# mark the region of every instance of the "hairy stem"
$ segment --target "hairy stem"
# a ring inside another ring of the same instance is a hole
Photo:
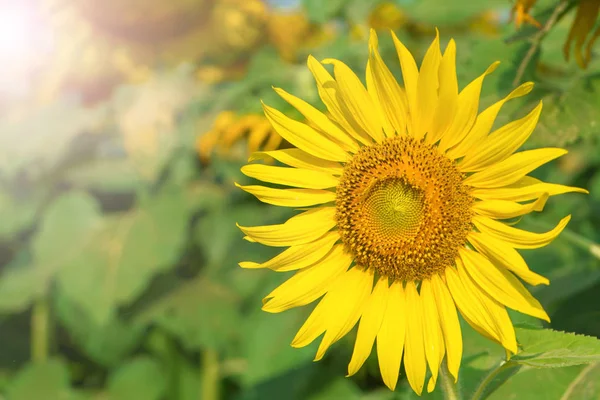
[[[204,400],[219,400],[220,393],[219,392],[220,379],[219,362],[218,355],[216,351],[212,349],[205,349],[203,353],[203,363],[201,373],[201,394],[200,398]]]
[[[47,298],[45,296],[40,298],[34,303],[31,316],[31,358],[33,362],[41,363],[46,361],[48,357],[49,347],[49,307]]]
[[[440,376],[440,380],[444,395],[444,400],[463,400],[459,390],[458,385],[454,383],[454,380],[448,369],[447,364],[445,359],[440,368],[439,372]]]
[[[473,395],[471,400],[483,400],[486,396],[486,390],[491,383],[503,372],[507,369],[514,367],[514,362],[510,361],[503,362],[497,367],[490,372],[481,383]]]

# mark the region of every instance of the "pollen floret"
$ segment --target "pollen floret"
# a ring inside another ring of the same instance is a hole
[[[459,248],[464,247],[471,225],[473,199],[467,187],[463,185],[464,174],[460,173],[452,161],[438,152],[436,147],[410,137],[397,137],[387,139],[382,143],[362,148],[345,167],[340,183],[336,190],[336,219],[340,235],[347,248],[355,257],[357,264],[372,268],[382,275],[397,280],[422,280],[453,265]]]

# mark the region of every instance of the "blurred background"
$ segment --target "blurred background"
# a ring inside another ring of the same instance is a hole
[[[238,171],[253,151],[288,147],[261,115],[261,101],[299,118],[270,88],[277,85],[323,109],[306,63],[307,56],[340,58],[364,77],[369,28],[379,30],[381,53],[399,79],[400,67],[388,32],[392,28],[419,61],[439,27],[443,47],[452,36],[458,42],[457,67],[461,88],[498,59],[503,64],[484,84],[482,108],[506,95],[518,83],[532,79],[537,86],[527,99],[514,100],[503,109],[497,125],[525,115],[541,98],[545,102],[542,117],[527,147],[566,147],[570,154],[534,173],[540,179],[588,188],[591,195],[570,194],[551,199],[542,214],[523,218],[522,226],[535,231],[549,230],[563,215],[574,214],[566,231],[549,248],[523,252],[532,269],[550,278],[551,286],[531,288],[552,317],[551,328],[600,337],[600,92],[600,57],[591,46],[592,61],[584,67],[562,53],[579,2],[539,0],[529,12],[539,24],[514,25],[512,1],[451,2],[444,0],[104,0],[3,0],[0,11],[0,398],[14,400],[97,399],[107,400],[400,399],[416,397],[403,379],[394,394],[382,385],[376,360],[372,358],[354,378],[344,378],[355,338],[350,333],[320,363],[312,363],[316,346],[293,350],[289,344],[312,307],[274,315],[261,312],[261,299],[289,274],[238,268],[238,261],[263,261],[276,254],[273,249],[243,241],[235,222],[248,226],[281,222],[294,211],[262,204],[232,185],[251,182]],[[550,370],[524,370],[495,388],[489,398],[561,398],[586,365]],[[502,349],[465,327],[461,391],[467,396],[504,355]],[[600,398],[600,367],[586,372],[587,393],[569,398]],[[442,398],[440,391],[422,397]]]

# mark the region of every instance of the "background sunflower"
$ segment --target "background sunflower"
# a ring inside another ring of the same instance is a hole
[[[596,399],[600,393],[598,293],[600,285],[600,157],[597,78],[600,65],[593,45],[586,70],[579,67],[573,42],[568,63],[563,48],[584,1],[539,0],[527,11],[542,28],[524,22],[518,30],[510,19],[514,1],[460,2],[437,0],[300,0],[243,0],[109,1],[34,0],[1,2],[0,9],[0,353],[0,397],[12,400],[52,399],[229,400],[280,399],[417,399],[403,366],[393,393],[385,385],[375,351],[353,377],[344,377],[358,337],[365,338],[365,329],[351,330],[327,351],[320,363],[313,363],[320,341],[296,350],[289,344],[312,311],[310,306],[271,315],[260,310],[263,296],[291,277],[295,272],[247,271],[236,264],[242,260],[263,263],[282,251],[246,241],[234,223],[256,226],[274,225],[302,211],[266,205],[233,186],[258,184],[239,170],[250,159],[281,167],[269,152],[292,147],[266,120],[260,99],[287,117],[317,127],[271,89],[277,86],[325,113],[306,58],[341,60],[361,77],[365,77],[369,29],[378,30],[380,55],[401,86],[404,82],[389,28],[422,61],[438,27],[443,50],[452,36],[456,41],[457,86],[463,88],[497,59],[503,62],[485,79],[480,96],[481,111],[529,81],[536,82],[530,93],[505,103],[492,130],[531,114],[542,100],[544,109],[522,152],[541,147],[562,147],[570,153],[534,171],[536,180],[589,189],[590,195],[568,193],[547,200],[543,211],[508,219],[509,225],[538,233],[549,231],[565,214],[573,217],[561,235],[545,248],[521,253],[530,270],[548,279],[551,285],[528,286],[544,279],[530,274],[524,284],[549,315],[551,324],[508,311],[515,328],[518,353],[507,363],[504,349],[475,331],[460,316],[463,350],[456,392],[443,390],[453,382],[438,374],[435,391],[428,395],[426,375],[422,397]],[[580,48],[583,60],[595,26]]]

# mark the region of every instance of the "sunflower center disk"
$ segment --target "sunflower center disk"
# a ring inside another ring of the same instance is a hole
[[[471,224],[473,200],[466,186],[462,184],[464,177],[451,160],[439,153],[435,147],[408,137],[395,137],[378,144],[362,148],[345,167],[340,183],[336,191],[336,216],[340,235],[347,249],[354,255],[357,264],[373,268],[380,274],[396,280],[422,280],[452,265],[460,247],[464,246]]]

